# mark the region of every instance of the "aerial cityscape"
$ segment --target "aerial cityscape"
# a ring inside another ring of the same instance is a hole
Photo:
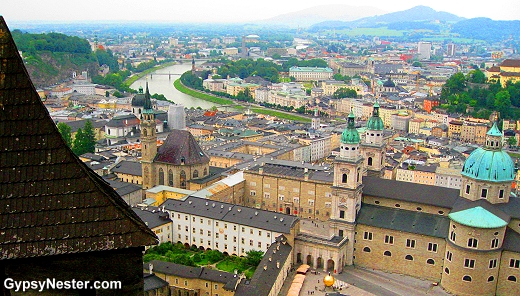
[[[368,1],[361,6],[340,4],[336,1],[239,3],[229,1],[192,3],[99,1],[84,3],[5,0],[0,6],[0,273],[3,295],[169,295],[181,296],[374,295],[520,295],[520,199],[518,191],[520,152],[520,9],[515,2],[485,6],[443,1]]]

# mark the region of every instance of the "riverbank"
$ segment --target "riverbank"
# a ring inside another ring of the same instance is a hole
[[[131,76],[126,79],[123,83],[129,87],[136,81],[141,78],[149,74],[161,69],[171,66],[176,64],[176,62],[169,62],[167,63],[158,65]]]
[[[218,97],[201,92],[187,87],[181,83],[180,79],[174,80],[174,87],[179,91],[185,94],[207,101],[221,105],[233,105],[232,108],[240,109],[245,108],[241,105],[237,105],[235,101]],[[286,113],[270,109],[262,108],[253,108],[250,110],[256,113],[273,116],[283,119],[298,121],[303,122],[311,122],[310,118],[299,116],[294,114]]]

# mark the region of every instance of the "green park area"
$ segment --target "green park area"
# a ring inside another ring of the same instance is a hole
[[[251,108],[251,111],[255,112],[255,113],[273,116],[283,119],[298,121],[303,122],[311,122],[311,119],[309,118],[291,114],[276,111],[269,109],[255,108]]]
[[[260,262],[263,256],[263,252],[254,250],[248,251],[245,257],[233,256],[228,256],[217,250],[201,250],[195,247],[188,248],[180,243],[173,244],[170,242],[166,242],[147,250],[143,258],[144,263],[154,260],[157,260],[176,263],[187,266],[200,267],[204,267],[232,273],[236,270],[239,274],[244,273],[247,278],[251,278],[256,268]]]
[[[174,87],[178,90],[183,93],[203,100],[222,105],[233,105],[234,103],[232,100],[221,98],[203,93],[198,91],[193,90],[184,86],[181,82],[180,79],[178,79],[174,81]]]

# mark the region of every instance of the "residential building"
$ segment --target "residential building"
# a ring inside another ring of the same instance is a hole
[[[333,71],[331,68],[305,67],[300,67],[294,66],[289,69],[289,76],[294,77],[298,81],[315,81],[330,80],[333,75]]]

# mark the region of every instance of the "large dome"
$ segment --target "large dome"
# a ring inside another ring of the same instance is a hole
[[[509,182],[514,180],[515,172],[515,166],[510,156],[504,150],[488,150],[483,148],[479,148],[472,152],[465,162],[462,171],[462,175],[471,178],[484,181],[501,182]]]

